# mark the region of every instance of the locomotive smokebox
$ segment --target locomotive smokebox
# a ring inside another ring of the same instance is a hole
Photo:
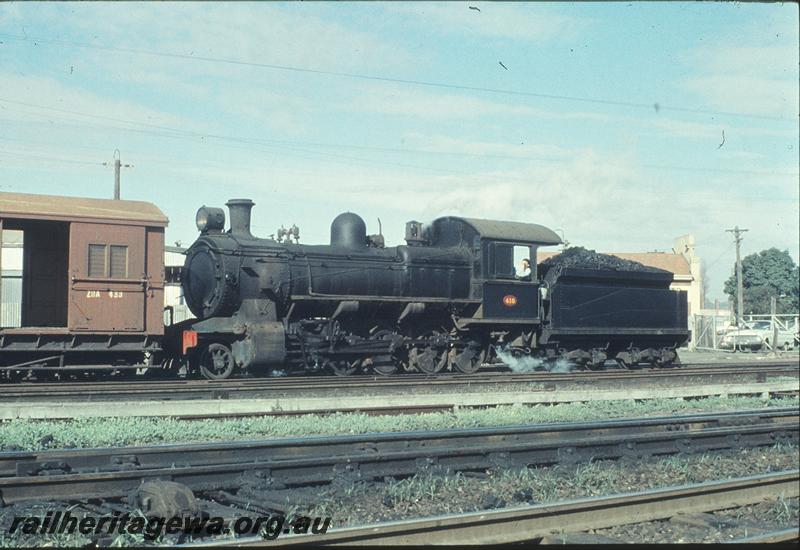
[[[251,217],[251,211],[254,205],[253,201],[249,199],[231,199],[226,204],[230,212],[230,233],[235,237],[245,238],[250,239],[254,238],[250,231]]]
[[[331,225],[331,246],[335,246],[347,248],[361,248],[365,247],[367,243],[366,230],[366,225],[363,219],[355,213],[347,212],[341,214],[334,219]]]

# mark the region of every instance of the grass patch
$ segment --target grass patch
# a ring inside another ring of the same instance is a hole
[[[0,422],[0,450],[21,450],[32,451],[53,448],[80,448],[100,446],[119,446],[273,438],[316,435],[333,435],[501,426],[522,424],[593,421],[617,418],[672,415],[774,407],[799,407],[800,401],[797,396],[769,399],[733,396],[729,397],[715,397],[686,401],[679,399],[657,399],[641,401],[600,401],[587,403],[523,406],[505,406],[481,409],[465,409],[453,412],[387,416],[373,416],[360,413],[282,417],[269,416],[227,419],[181,420],[172,418],[138,417],[86,418],[60,421],[23,419]]]

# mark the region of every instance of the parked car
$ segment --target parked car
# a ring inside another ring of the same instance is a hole
[[[737,328],[733,321],[728,318],[718,318],[717,323],[716,334],[721,335],[725,334]]]
[[[768,347],[764,344],[770,344],[774,336],[772,327],[770,321],[756,321],[754,322],[744,323],[742,328],[732,330],[726,333],[719,345],[721,349],[741,350],[758,350]],[[782,349],[786,350],[793,349],[796,344],[797,337],[793,332],[778,328],[777,346],[772,346],[773,349]]]

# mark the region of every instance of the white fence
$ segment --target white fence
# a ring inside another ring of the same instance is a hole
[[[692,335],[692,349],[707,350],[732,351],[733,350],[721,350],[720,343],[727,334],[736,329],[734,317],[726,315],[702,314],[694,314],[693,318]],[[771,336],[776,326],[781,333],[787,332],[797,335],[800,324],[800,314],[778,314],[774,316],[767,314],[760,315],[743,315],[743,322],[746,328],[759,321],[770,324],[762,331]],[[764,342],[763,349],[767,351],[772,350],[771,337],[769,342]]]

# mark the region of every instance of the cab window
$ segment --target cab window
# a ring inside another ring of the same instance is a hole
[[[492,243],[490,266],[490,270],[493,278],[498,279],[525,280],[527,281],[535,279],[535,259],[533,247],[526,245],[517,245],[509,243]],[[530,262],[529,269],[525,271],[524,262],[526,259]]]

